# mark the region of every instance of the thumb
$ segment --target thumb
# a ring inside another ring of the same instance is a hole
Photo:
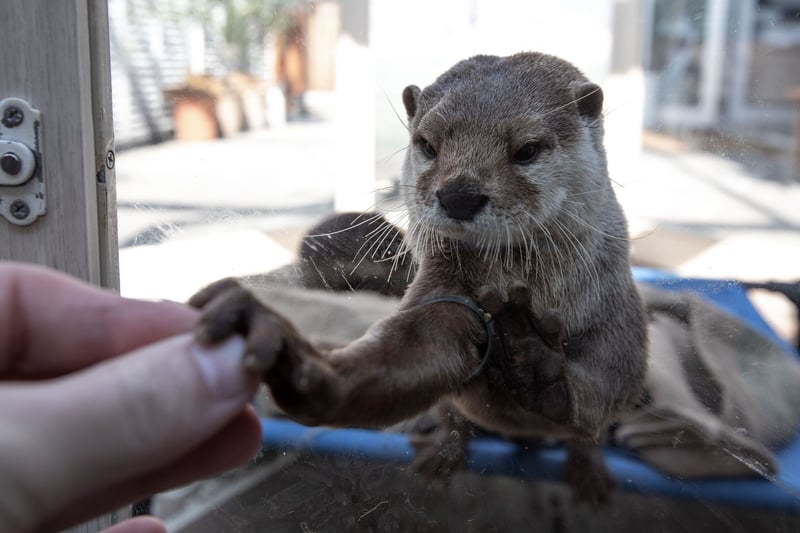
[[[29,500],[16,502],[18,511],[27,510],[29,516],[43,516],[86,494],[131,478],[169,463],[188,452],[219,430],[241,411],[255,392],[257,381],[245,372],[241,362],[245,347],[242,338],[234,337],[211,349],[197,345],[189,334],[165,340],[57,380],[0,388],[0,406],[6,400],[19,406],[8,410],[19,419],[11,422],[12,434],[22,440],[16,454],[19,459],[12,468],[20,490],[15,491]]]

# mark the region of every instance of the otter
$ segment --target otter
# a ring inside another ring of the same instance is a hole
[[[213,343],[236,331],[247,336],[246,365],[260,373],[276,403],[292,418],[310,425],[384,427],[422,412],[439,401],[446,401],[453,420],[466,421],[513,438],[558,437],[570,442],[566,476],[580,470],[617,412],[639,399],[646,366],[646,316],[630,272],[628,226],[609,179],[603,142],[602,90],[571,64],[553,56],[532,52],[505,57],[476,56],[456,64],[423,90],[411,84],[401,94],[409,122],[410,143],[400,184],[409,220],[405,242],[416,262],[416,274],[394,314],[374,324],[362,337],[339,349],[316,349],[286,319],[262,305],[234,280],[223,280],[200,291],[189,303],[204,310],[195,331],[200,341]],[[491,311],[507,315],[501,324],[509,355],[524,363],[499,374],[508,378],[525,371],[529,376],[524,388],[498,386],[486,361],[492,351]]]
[[[297,265],[302,287],[344,291],[366,290],[393,296],[402,296],[411,278],[411,260],[404,257],[400,252],[404,237],[402,230],[389,223],[381,214],[347,212],[328,217],[313,227],[302,237],[299,248]]]

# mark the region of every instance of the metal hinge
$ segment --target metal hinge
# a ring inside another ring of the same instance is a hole
[[[31,224],[40,216],[46,214],[46,203],[42,151],[42,128],[41,113],[24,100],[17,98],[7,98],[0,101],[0,214],[10,222],[16,225],[25,226]]]

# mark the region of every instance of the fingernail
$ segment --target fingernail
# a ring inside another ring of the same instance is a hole
[[[233,336],[218,344],[209,346],[193,342],[192,352],[207,383],[213,392],[220,398],[232,398],[238,396],[247,397],[250,392],[250,379],[242,363],[242,359],[246,348],[244,340],[238,336]]]

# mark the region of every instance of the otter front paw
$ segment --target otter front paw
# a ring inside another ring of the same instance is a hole
[[[275,402],[291,416],[304,423],[315,424],[324,420],[326,413],[337,403],[337,391],[334,373],[316,351],[295,329],[286,319],[257,300],[253,294],[231,277],[212,284],[198,292],[188,301],[190,305],[203,311],[194,330],[197,341],[207,344],[216,343],[233,334],[240,334],[245,338],[246,348],[243,364],[249,370],[255,373],[269,386]]]
[[[418,472],[429,480],[445,485],[456,472],[464,469],[467,463],[467,447],[468,437],[458,430],[440,427],[428,433],[415,434],[409,435],[409,443],[414,447],[416,454],[411,466],[414,471]]]
[[[566,369],[566,357],[563,349],[564,325],[558,312],[548,310],[539,315],[533,309],[530,289],[525,284],[515,283],[508,288],[508,301],[504,301],[496,291],[484,286],[479,293],[480,305],[493,316],[499,348],[492,358],[488,373],[491,385],[508,391],[514,400],[523,407],[540,414],[556,423],[568,423],[572,415],[572,401],[567,384]]]
[[[447,485],[453,474],[466,467],[468,456],[468,443],[474,433],[474,427],[455,407],[449,400],[444,400],[434,408],[418,416],[409,429],[409,442],[415,449],[415,458],[411,465],[412,470],[424,476],[427,480],[440,485]]]

